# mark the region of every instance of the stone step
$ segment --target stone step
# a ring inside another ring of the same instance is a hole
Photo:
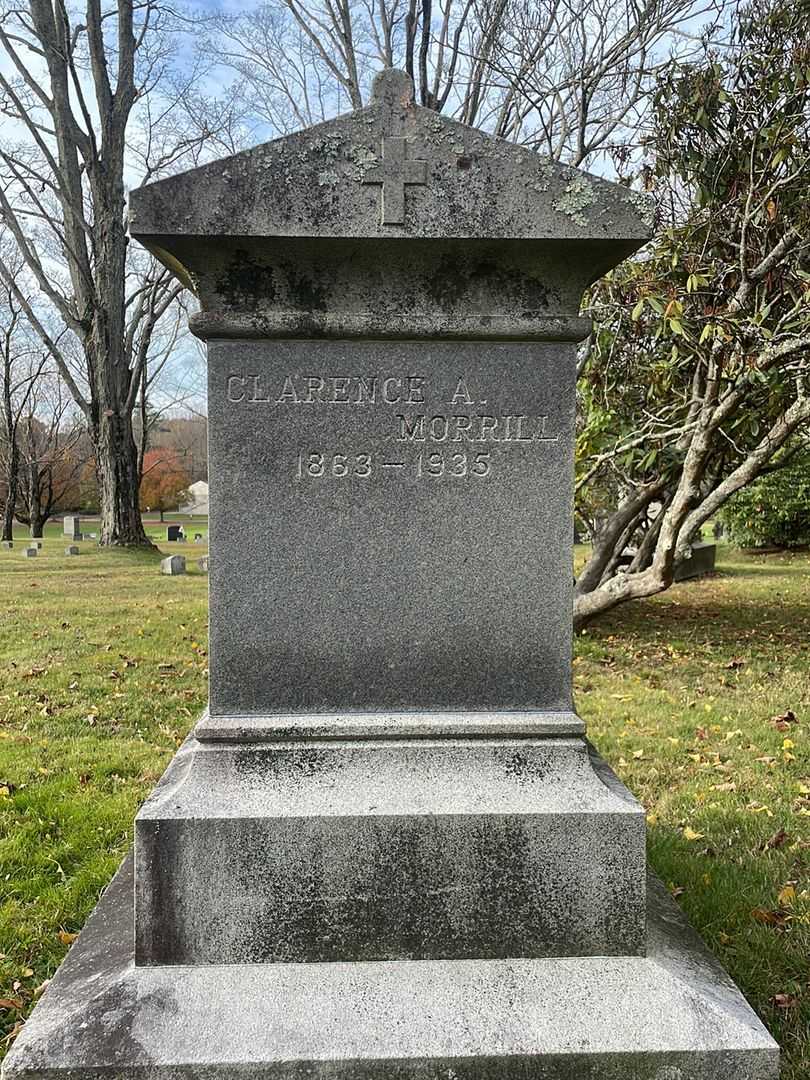
[[[778,1048],[738,990],[704,948],[658,880],[650,881],[647,957],[614,957],[161,967],[134,967],[132,947],[132,860],[127,860],[14,1044],[4,1064],[3,1080],[336,1080],[717,1080],[778,1080]]]
[[[645,821],[643,809],[603,762],[591,756],[584,738],[368,740],[364,742],[202,743],[190,739],[136,819],[136,955],[139,963],[166,964],[345,961],[637,954],[643,952],[645,932]]]

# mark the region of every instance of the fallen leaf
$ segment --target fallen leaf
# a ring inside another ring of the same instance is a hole
[[[687,826],[683,830],[683,835],[686,840],[691,841],[695,841],[704,837],[703,833],[695,831],[691,827]]]
[[[79,937],[78,933],[71,933],[61,930],[58,932],[58,937],[61,943],[65,945],[70,945]]]
[[[787,907],[791,906],[796,896],[796,892],[795,888],[792,884],[788,884],[781,889],[777,897],[779,904],[783,907]]]
[[[787,730],[790,725],[796,723],[797,719],[795,713],[791,709],[782,714],[773,716],[771,719],[771,723],[775,725],[779,731]]]
[[[780,829],[761,845],[761,850],[769,849],[773,849],[777,850],[782,847],[789,838],[789,836],[784,829]]]
[[[744,658],[739,657],[733,658],[725,665],[725,668],[731,670],[735,670],[740,668],[745,665],[746,662]]]
[[[767,925],[778,927],[784,927],[786,920],[786,913],[776,910],[776,911],[759,907],[752,910],[751,914],[755,921]]]
[[[794,1007],[798,1002],[798,996],[788,993],[778,993],[769,999],[771,1004],[777,1008],[785,1010]]]

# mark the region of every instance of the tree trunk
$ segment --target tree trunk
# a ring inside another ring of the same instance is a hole
[[[39,463],[36,457],[36,447],[32,445],[30,449],[31,458],[27,465],[28,479],[28,517],[29,535],[33,538],[42,538],[44,520],[41,509],[41,500]],[[29,423],[29,438],[34,428]]]
[[[13,541],[13,526],[18,495],[20,454],[16,439],[16,430],[9,422],[7,416],[8,429],[11,433],[9,447],[8,467],[6,474],[6,500],[3,513],[2,534],[2,541]]]
[[[6,502],[4,508],[1,539],[4,541],[13,541],[13,526],[15,513],[17,494],[17,469],[16,465],[12,464],[9,470],[7,478],[7,493]],[[14,455],[12,452],[12,462]]]
[[[102,546],[124,546],[153,547],[144,530],[139,505],[139,486],[138,453],[132,429],[131,416],[122,416],[110,410],[102,412],[95,440],[96,466],[99,491],[101,520],[98,544]]]

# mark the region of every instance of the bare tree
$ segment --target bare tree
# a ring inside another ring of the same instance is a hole
[[[47,350],[83,416],[93,443],[100,497],[101,544],[148,545],[138,507],[139,453],[133,434],[132,417],[146,378],[153,336],[179,296],[180,286],[161,266],[127,251],[125,172],[138,167],[145,178],[197,159],[203,148],[222,136],[227,147],[233,131],[226,102],[211,108],[195,87],[201,75],[199,64],[179,78],[173,65],[173,49],[185,23],[167,3],[88,0],[83,10],[69,8],[64,0],[31,0],[25,7],[8,5],[0,13],[0,45],[6,61],[0,68],[0,111],[13,120],[12,134],[0,143],[0,216],[50,310],[57,314],[77,350],[66,349],[62,338],[51,333],[41,312],[21,292],[9,261],[0,258],[0,275]]]
[[[690,55],[697,45],[688,31],[709,16],[717,18],[725,0],[452,0],[363,0],[362,4],[339,0],[270,0],[253,9],[217,20],[220,36],[215,45],[243,82],[251,111],[278,134],[365,104],[373,72],[384,66],[401,66],[414,78],[418,103],[579,166],[636,138],[657,77],[672,52]]]
[[[10,288],[4,285],[0,293],[0,499],[2,503],[2,541],[13,541],[13,528],[18,501],[22,460],[20,434],[24,418],[28,413],[37,382],[41,379],[49,358],[47,352],[37,348],[25,320],[22,310]],[[18,262],[15,269],[19,276],[22,269]]]
[[[42,537],[44,525],[57,510],[62,508],[66,498],[74,502],[78,496],[79,482],[87,463],[84,447],[85,427],[63,382],[58,376],[45,374],[36,381],[28,398],[26,411],[19,424],[18,437],[20,461],[17,518],[28,527],[32,537]]]

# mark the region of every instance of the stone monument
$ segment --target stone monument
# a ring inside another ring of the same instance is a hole
[[[82,540],[81,523],[81,519],[77,516],[66,516],[63,520],[63,535],[73,540]]]
[[[127,860],[10,1052],[6,1080],[232,1078],[372,1080],[775,1080],[778,1049],[737,990],[708,955],[657,881],[646,884],[644,811],[588,745],[571,693],[571,573],[575,352],[589,325],[577,313],[585,286],[641,246],[649,233],[634,193],[416,107],[406,75],[390,70],[377,77],[370,106],[352,114],[133,192],[131,233],[198,294],[193,330],[208,343],[210,468],[210,706],[137,817],[134,861]]]

